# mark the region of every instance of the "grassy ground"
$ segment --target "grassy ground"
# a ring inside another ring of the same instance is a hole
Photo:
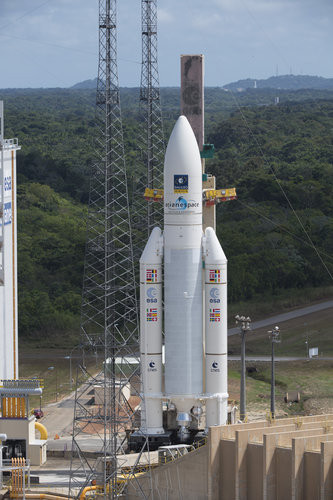
[[[275,345],[275,352],[277,356],[292,356],[303,357],[307,356],[308,347],[318,347],[319,357],[328,357],[333,356],[333,309],[327,309],[322,311],[284,322],[279,324],[280,330],[280,338],[281,342]],[[267,332],[268,328],[264,328],[253,331],[250,331],[246,336],[246,353],[258,355],[270,355],[271,351],[271,341]],[[229,354],[236,355],[240,353],[240,335],[235,335],[228,338],[228,346]]]
[[[333,413],[333,361],[312,360],[310,361],[282,362],[275,363],[276,387],[276,410],[277,416],[328,413]],[[264,417],[270,412],[270,385],[271,363],[248,363],[246,367],[251,369],[251,374],[247,374],[246,380],[247,406],[247,411],[252,417],[259,416]],[[239,400],[240,362],[229,362],[229,391],[231,398],[235,400],[237,405]],[[301,397],[300,403],[286,403],[284,399],[287,392],[299,392]]]
[[[278,415],[291,415],[327,412],[333,412],[333,361],[321,359],[333,355],[333,310],[328,309],[323,311],[280,323],[281,341],[275,348],[276,356],[285,356],[306,357],[308,347],[319,347],[319,360],[276,363],[276,409]],[[70,381],[70,364],[68,357],[72,349],[40,348],[38,343],[19,342],[20,367],[20,378],[29,377],[43,378],[44,382],[42,401],[37,398],[31,401],[31,407],[39,407],[60,398],[69,393]],[[233,318],[236,313],[250,315],[253,321],[298,307],[308,305],[320,299],[332,299],[332,288],[304,292],[288,296],[270,298],[265,301],[234,305],[229,308],[230,326],[233,326]],[[264,416],[270,410],[270,363],[248,363],[253,368],[251,376],[247,376],[247,409],[251,416]],[[270,356],[271,344],[266,328],[247,333],[246,342],[246,354]],[[239,403],[240,362],[228,362],[230,398]],[[240,355],[240,335],[234,335],[228,339],[229,354]],[[285,392],[298,391],[302,394],[300,403],[284,403]],[[91,372],[96,371],[101,367],[102,360],[91,358],[85,361]],[[76,370],[77,358],[74,351],[72,362],[72,378],[76,380]]]
[[[38,378],[43,380],[44,387],[43,391],[42,400],[39,397],[31,398],[30,403],[30,408],[36,408],[58,400],[70,393],[70,360],[66,358],[69,356],[70,352],[62,349],[26,349],[23,348],[19,350],[19,374],[20,378]],[[100,369],[102,365],[102,360],[92,357],[88,357],[85,361],[87,368],[90,373],[94,373]],[[80,358],[78,353],[73,353],[71,362],[72,386],[74,391],[77,375],[77,366]]]
[[[261,319],[286,312],[297,308],[304,307],[313,303],[320,302],[327,300],[331,300],[333,296],[333,287],[317,287],[319,288],[297,289],[291,289],[283,291],[283,293],[273,295],[265,294],[246,302],[241,302],[233,304],[229,304],[228,309],[229,327],[234,327],[234,318],[236,314],[246,315],[251,317],[252,321],[257,321]]]
[[[307,361],[276,362],[276,416],[327,413],[333,413],[333,360],[318,360]],[[42,350],[38,352],[21,352],[20,359],[20,377],[36,377],[44,379],[44,390],[41,402],[39,398],[31,398],[30,408],[43,407],[48,403],[56,401],[56,391],[58,400],[69,393],[69,360],[65,359],[66,351],[59,350],[49,351]],[[270,375],[271,365],[267,362],[248,362],[246,367],[251,369],[246,378],[247,400],[247,412],[251,418],[265,418],[270,410]],[[239,405],[240,382],[240,361],[230,361],[228,365],[228,382],[230,399]],[[301,402],[287,404],[284,400],[285,394],[292,391],[300,392]],[[95,359],[90,359],[87,363],[91,372],[98,370],[101,366],[101,360],[97,360],[97,367]],[[75,361],[74,359],[72,371],[74,380],[76,378]],[[48,368],[54,366],[53,371]]]

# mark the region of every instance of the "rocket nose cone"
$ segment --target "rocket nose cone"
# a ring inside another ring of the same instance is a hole
[[[196,139],[192,129],[188,121],[185,116],[180,116],[177,121],[174,127],[168,143],[165,157],[164,170],[164,213],[165,217],[164,221],[166,225],[202,224],[202,170],[200,154]]]
[[[180,166],[184,163],[193,165],[193,160],[201,168],[201,162],[199,148],[192,128],[189,122],[185,116],[181,115],[178,119],[172,131],[167,147],[165,159],[165,167],[175,163]]]
[[[205,229],[206,247],[206,264],[214,263],[224,265],[227,261],[225,254],[213,228],[209,227]]]

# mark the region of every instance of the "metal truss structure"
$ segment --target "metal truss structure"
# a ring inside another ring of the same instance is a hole
[[[153,201],[146,202],[146,206],[142,207],[142,198],[146,188],[155,189],[163,189],[163,166],[165,149],[163,133],[163,127],[161,107],[157,55],[157,0],[141,0],[142,36],[142,62],[140,96],[140,121],[141,127],[139,144],[141,148],[135,188],[135,196],[133,204],[135,214],[133,221],[135,232],[148,231],[145,235],[149,236],[153,227],[163,225],[163,203],[157,203]],[[135,255],[139,258],[143,249],[141,237],[141,244],[135,244]]]
[[[81,317],[81,346],[84,354],[77,378],[74,414],[72,455],[69,497],[79,497],[84,488],[102,498],[117,498],[122,496],[130,481],[131,489],[136,483],[137,465],[144,459],[142,451],[129,467],[125,455],[127,445],[126,434],[139,426],[138,411],[140,400],[139,334],[132,240],[120,104],[117,65],[116,20],[116,0],[99,0],[99,60],[96,111],[96,160],[91,177]],[[137,484],[139,497],[148,499],[149,489],[145,492]],[[95,367],[89,368],[89,360],[94,355],[96,359]]]

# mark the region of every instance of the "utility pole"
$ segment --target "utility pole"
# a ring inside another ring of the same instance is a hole
[[[246,415],[246,398],[245,367],[245,335],[251,328],[251,318],[243,316],[235,315],[236,325],[240,323],[241,345],[241,376],[240,399],[240,420],[244,422]]]
[[[271,416],[273,420],[275,417],[275,371],[274,352],[274,348],[275,344],[280,342],[279,336],[280,332],[279,326],[275,326],[273,330],[267,332],[270,334],[271,338],[271,342],[272,346],[271,351]]]

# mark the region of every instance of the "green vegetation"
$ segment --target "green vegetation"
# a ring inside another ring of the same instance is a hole
[[[70,393],[70,367],[72,376],[72,390],[75,390],[77,374],[77,365],[81,358],[81,353],[76,350],[72,353],[71,366],[69,359],[70,350],[56,348],[48,349],[39,348],[33,350],[30,343],[29,348],[21,348],[19,354],[19,372],[20,378],[37,378],[41,380],[44,387],[43,392],[42,399],[38,396],[29,397],[31,409],[39,407],[40,403],[43,407],[47,404],[56,400],[56,393],[59,400]],[[94,374],[100,370],[101,364],[101,360],[93,356],[85,356],[85,363],[88,373]],[[82,376],[80,371],[78,376]]]
[[[207,168],[217,176],[217,185],[225,187],[237,186],[238,202],[225,204],[218,212],[217,230],[220,235],[224,250],[229,259],[229,298],[231,302],[250,299],[259,294],[273,294],[292,288],[318,287],[331,284],[333,271],[331,252],[333,237],[332,210],[333,156],[332,131],[333,119],[333,101],[322,101],[315,103],[287,103],[281,106],[255,107],[241,110],[216,126],[215,132],[210,134],[209,141],[215,144],[217,156],[212,165]]]
[[[254,320],[281,309],[330,296],[333,272],[331,250],[333,242],[332,208],[333,168],[333,92],[322,90],[279,91],[280,105],[273,105],[277,91],[273,89],[253,89],[236,95],[218,88],[206,89],[205,101],[207,142],[215,144],[216,157],[206,162],[206,171],[216,175],[218,188],[236,186],[239,200],[219,205],[217,213],[217,231],[228,259],[230,316],[247,305]],[[73,345],[78,331],[85,237],[85,218],[89,193],[89,174],[94,162],[93,144],[95,92],[91,90],[50,89],[46,90],[0,90],[0,97],[5,103],[5,138],[18,137],[22,149],[18,154],[18,204],[19,324],[21,341],[35,345]],[[135,172],[137,152],[139,148],[138,89],[122,89],[121,96],[124,124],[124,135],[129,177]],[[179,88],[169,88],[161,91],[166,138],[179,112]],[[290,340],[290,353],[294,349]]]
[[[318,347],[319,359],[333,356],[332,328],[333,320],[333,311],[329,308],[322,311],[291,320],[279,323],[280,331],[280,338],[281,342],[275,345],[275,353],[277,357],[284,356],[307,357],[308,352],[308,348]],[[267,356],[271,356],[271,343],[268,331],[271,328],[260,328],[258,329],[253,329],[246,334],[246,355]],[[232,355],[240,355],[240,335],[236,334],[228,338],[228,352]],[[247,308],[244,312],[247,314]]]
[[[333,390],[331,381],[333,373],[333,365],[331,361],[312,360],[314,361],[280,362],[276,362],[276,408],[278,416],[289,415],[303,415],[326,413],[332,413],[333,409]],[[268,413],[270,409],[270,363],[252,363],[251,366],[256,368],[257,372],[253,371],[247,378],[247,382],[248,412],[258,413],[260,410]],[[287,392],[293,392],[300,392],[300,402],[286,403],[284,399]]]
[[[46,343],[51,347],[60,344],[64,346],[71,345],[74,341],[71,335],[76,335],[78,330],[83,270],[83,264],[85,237],[85,208],[67,200],[56,193],[48,186],[35,183],[25,183],[18,186],[18,240],[19,244],[18,261],[19,303],[19,327],[25,338],[40,346]]]

